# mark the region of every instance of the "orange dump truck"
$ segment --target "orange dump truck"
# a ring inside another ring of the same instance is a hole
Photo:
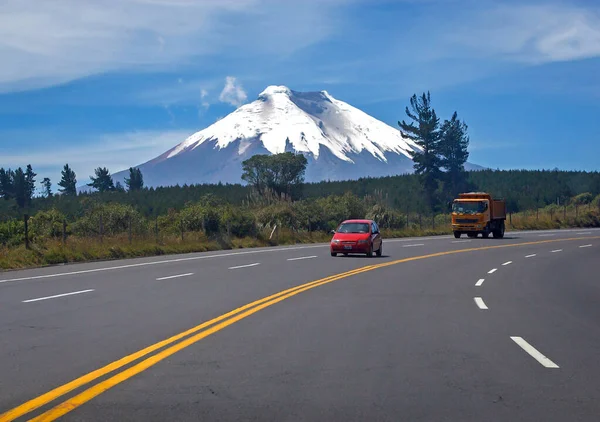
[[[490,194],[481,192],[466,193],[459,194],[458,198],[453,201],[452,208],[452,227],[455,238],[460,238],[464,232],[468,237],[473,238],[477,237],[480,232],[485,239],[491,234],[496,238],[503,238],[505,233],[506,205],[505,201],[501,199],[493,199]]]

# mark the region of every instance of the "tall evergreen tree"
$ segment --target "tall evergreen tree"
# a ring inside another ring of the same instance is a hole
[[[439,119],[431,105],[430,93],[428,92],[419,97],[413,95],[410,100],[410,109],[407,105],[405,112],[411,121],[410,124],[404,121],[398,122],[403,135],[414,141],[422,150],[411,153],[414,164],[415,173],[420,175],[429,208],[433,210],[435,203],[435,193],[438,187],[441,173],[440,144],[440,138]]]
[[[115,185],[115,186],[114,190],[118,192],[124,192],[126,191],[124,187],[123,186],[120,181],[117,181]]]
[[[9,200],[14,198],[14,188],[13,184],[14,180],[14,173],[11,169],[5,170],[4,168],[0,168],[0,197],[4,198],[5,200]]]
[[[129,191],[135,191],[142,190],[144,186],[143,174],[139,168],[129,168],[129,177],[125,179],[125,183]]]
[[[41,183],[43,190],[43,195],[47,198],[53,197],[51,180],[47,177],[45,177]]]
[[[33,170],[31,165],[27,165],[25,173],[25,180],[26,184],[25,185],[26,189],[25,194],[27,198],[27,202],[29,203],[35,192],[35,178],[37,175]]]
[[[20,167],[15,170],[13,179],[13,183],[14,195],[17,205],[20,209],[24,209],[28,205],[31,198],[28,195],[29,190],[28,185],[26,174]]]
[[[87,185],[94,188],[100,192],[114,191],[115,189],[114,183],[109,171],[107,168],[99,167],[95,169],[95,176],[97,177],[90,176],[91,182]]]
[[[61,181],[57,184],[61,187],[59,190],[62,194],[67,195],[75,196],[77,193],[76,185],[77,181],[75,172],[66,163],[61,173]]]
[[[467,176],[464,166],[469,156],[468,148],[469,144],[469,138],[467,133],[468,127],[464,122],[458,119],[457,111],[452,116],[451,120],[445,120],[441,127],[441,134],[440,149],[442,157],[441,164],[446,171],[445,176],[447,188],[446,191],[448,195],[455,196],[461,191],[466,189],[466,183]]]

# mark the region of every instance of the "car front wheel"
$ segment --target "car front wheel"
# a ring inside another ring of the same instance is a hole
[[[373,255],[373,245],[371,244],[367,253],[366,254],[367,257],[372,257]]]
[[[382,255],[383,243],[381,243],[379,248],[376,253],[377,257],[381,257]]]

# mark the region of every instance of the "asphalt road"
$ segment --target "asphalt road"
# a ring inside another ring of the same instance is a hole
[[[506,239],[456,239],[448,237],[384,240],[384,258],[330,257],[327,245],[318,245],[234,251],[85,264],[0,273],[0,413],[0,421],[18,420],[145,421],[238,421],[598,421],[600,415],[600,230],[583,229],[566,231],[507,233]]]

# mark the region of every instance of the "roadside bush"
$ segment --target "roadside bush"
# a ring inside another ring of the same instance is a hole
[[[594,198],[592,194],[588,192],[584,193],[582,193],[578,195],[573,198],[573,202],[578,205],[583,205],[590,204]]]
[[[66,217],[56,209],[51,209],[51,210],[39,212],[29,219],[29,229],[32,240],[40,240],[46,238],[58,238],[62,236],[63,227],[63,223]]]
[[[11,219],[7,221],[0,222],[0,244],[11,246],[15,246],[24,243],[24,222],[20,220],[15,220]]]
[[[86,211],[85,215],[72,225],[72,232],[80,236],[95,236],[100,234],[100,222],[102,219],[102,226],[103,234],[108,235],[113,235],[128,232],[129,224],[131,220],[132,230],[135,234],[147,232],[148,227],[147,223],[140,213],[131,206],[120,204],[102,204],[93,207]]]
[[[228,206],[223,208],[220,217],[220,223],[222,228],[228,229],[231,235],[240,238],[252,236],[256,236],[257,232],[256,220],[255,220],[254,215],[249,212],[244,212],[244,210]]]

